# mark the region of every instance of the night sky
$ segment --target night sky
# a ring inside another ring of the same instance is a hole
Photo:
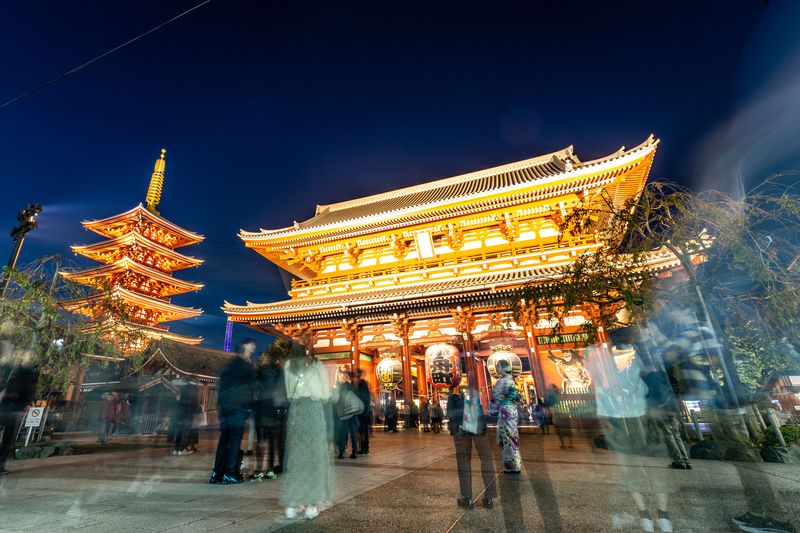
[[[0,111],[0,149],[4,192],[0,199],[0,261],[12,251],[9,235],[19,209],[34,201],[45,205],[39,227],[27,239],[20,262],[59,252],[84,268],[92,262],[72,255],[68,245],[96,242],[100,237],[81,229],[80,220],[109,217],[143,202],[154,160],[163,146],[167,149],[166,183],[159,211],[169,220],[208,237],[204,243],[180,250],[207,260],[200,269],[177,272],[178,277],[205,282],[202,292],[173,298],[174,303],[205,308],[202,318],[173,323],[172,331],[204,337],[208,346],[221,348],[224,330],[223,300],[259,302],[287,298],[277,268],[244,247],[237,235],[239,229],[278,228],[312,216],[314,207],[535,156],[573,144],[583,160],[639,144],[652,132],[662,141],[650,179],[670,179],[699,188],[711,185],[735,191],[737,180],[748,181],[774,170],[800,168],[798,77],[800,3],[788,0],[729,0],[718,2],[599,2],[451,3],[372,2],[368,3],[215,1],[75,74]],[[47,2],[5,1],[0,28],[0,104],[194,6],[197,1],[121,2]],[[252,333],[237,325],[235,340]]]

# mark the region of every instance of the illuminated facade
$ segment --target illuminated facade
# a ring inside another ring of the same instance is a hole
[[[65,278],[98,290],[97,294],[84,299],[68,302],[65,307],[94,318],[99,305],[106,297],[106,291],[126,305],[132,324],[116,324],[112,327],[134,327],[149,338],[173,340],[189,344],[199,344],[203,338],[185,336],[171,332],[161,323],[200,316],[203,310],[176,305],[170,302],[173,296],[202,289],[202,284],[180,280],[172,276],[174,271],[199,266],[203,260],[177,253],[177,248],[201,242],[205,237],[186,230],[166,220],[156,211],[163,186],[165,165],[165,149],[156,161],[146,199],[146,207],[141,204],[124,213],[100,220],[84,221],[83,227],[108,239],[95,244],[71,246],[74,253],[99,262],[99,266],[82,270],[62,273]]]
[[[562,265],[605,245],[603,234],[560,235],[559,223],[574,207],[591,201],[605,190],[618,206],[642,193],[659,141],[651,136],[638,146],[592,161],[581,161],[571,147],[539,157],[359,199],[317,207],[315,217],[285,228],[240,233],[245,245],[300,279],[293,281],[288,300],[270,303],[224,304],[228,319],[274,335],[293,338],[312,348],[324,361],[368,370],[374,386],[375,367],[382,355],[396,356],[401,363],[402,379],[399,386],[405,400],[434,392],[444,376],[433,380],[426,366],[426,350],[442,342],[455,347],[469,378],[480,388],[485,406],[492,380],[486,360],[499,350],[520,357],[519,379],[527,400],[543,395],[545,385],[564,382],[564,374],[577,376],[583,338],[579,326],[594,315],[589,307],[572,310],[560,335],[552,335],[552,325],[537,314],[535,305],[528,305],[517,322],[510,311],[512,293],[526,282],[551,278]],[[652,255],[653,268],[671,268],[677,263],[672,256]]]

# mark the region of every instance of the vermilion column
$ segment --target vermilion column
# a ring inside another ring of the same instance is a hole
[[[396,336],[400,337],[401,345],[402,370],[403,378],[402,385],[404,398],[404,402],[409,402],[413,401],[413,393],[409,341],[409,337],[412,327],[406,315],[399,315],[395,314],[391,320]]]
[[[417,363],[418,394],[421,397],[428,395],[427,383],[426,362],[423,360],[418,360]]]

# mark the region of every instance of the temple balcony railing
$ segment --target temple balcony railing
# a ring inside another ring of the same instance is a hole
[[[318,287],[391,277],[400,275],[426,272],[432,274],[438,271],[469,265],[480,264],[486,262],[525,256],[545,255],[557,251],[586,248],[598,244],[597,240],[591,236],[577,238],[573,238],[499,250],[439,259],[424,260],[414,264],[397,265],[383,269],[345,273],[337,273],[321,276],[307,280],[296,279],[291,281],[292,292]]]

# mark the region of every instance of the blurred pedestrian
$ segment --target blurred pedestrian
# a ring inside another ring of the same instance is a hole
[[[421,400],[420,411],[420,417],[424,432],[430,432],[430,406],[427,398],[423,397]]]
[[[352,459],[357,459],[358,443],[359,417],[365,409],[364,404],[356,394],[352,382],[346,381],[340,384],[338,392],[339,396],[337,403],[337,415],[340,425],[338,447],[338,458],[343,459],[347,447],[348,437],[351,444],[351,453],[349,457]],[[354,378],[352,371],[349,376],[350,381]]]
[[[305,517],[313,520],[319,513],[319,505],[331,500],[333,483],[328,436],[328,423],[326,419],[327,403],[331,396],[331,389],[322,363],[315,358],[311,350],[307,350],[305,355],[296,354],[287,361],[284,370],[285,384],[289,405],[286,452],[285,479],[282,489],[280,501],[286,509],[286,517],[290,519],[297,517],[299,511],[305,506]]]
[[[433,400],[433,401],[430,407],[431,425],[432,432],[436,434],[440,433],[442,428],[444,413],[438,398]]]
[[[535,417],[538,424],[543,435],[549,432],[549,423],[547,410],[545,402],[542,398],[538,398],[534,411]],[[555,384],[550,386],[555,387]]]
[[[692,469],[687,450],[680,431],[679,421],[680,417],[678,404],[666,374],[651,364],[647,364],[642,372],[642,378],[648,389],[646,398],[647,402],[647,414],[659,430],[672,459],[671,467],[677,469]]]
[[[419,408],[416,403],[412,400],[410,403],[411,417],[411,427],[414,429],[418,429],[419,425]]]
[[[496,368],[500,376],[495,385],[489,412],[498,416],[497,437],[500,449],[500,458],[505,474],[519,474],[521,470],[521,457],[519,449],[518,416],[517,402],[519,401],[519,392],[512,376],[511,364],[506,360],[501,359],[496,364]]]
[[[588,347],[585,352],[595,390],[597,414],[603,424],[604,434],[609,450],[616,455],[616,461],[619,466],[623,487],[627,489],[638,511],[641,531],[654,532],[654,521],[645,496],[652,493],[657,513],[656,521],[661,532],[673,532],[673,526],[669,511],[669,495],[677,489],[674,480],[665,468],[655,468],[647,455],[667,455],[663,441],[649,443],[645,432],[648,388],[641,376],[643,368],[634,330],[628,326],[610,333],[612,344],[610,351],[605,343]]]
[[[198,433],[195,425],[198,413],[202,411],[200,404],[199,395],[197,387],[185,381],[180,390],[177,406],[175,410],[175,441],[173,455],[181,455],[190,454],[195,451],[198,440]]]
[[[404,401],[403,410],[403,414],[404,430],[411,430],[411,402],[404,398],[403,403]]]
[[[396,402],[394,398],[390,398],[386,406],[384,415],[386,422],[386,430],[390,432],[397,433],[398,417],[398,408]]]
[[[285,458],[284,454],[286,437],[287,413],[288,403],[284,381],[283,361],[277,353],[273,354],[268,352],[262,356],[262,364],[258,367],[254,384],[254,395],[253,414],[255,422],[256,444],[256,465],[250,479],[254,480],[273,479],[282,472]]]
[[[368,383],[363,378],[363,371],[360,369],[355,372],[353,382],[355,393],[364,405],[364,410],[359,416],[359,448],[358,453],[361,455],[369,455],[369,441],[373,415],[372,396],[370,392]]]
[[[219,380],[218,405],[220,420],[220,436],[217,447],[214,469],[210,478],[210,483],[235,484],[241,481],[241,462],[242,458],[241,443],[253,399],[253,388],[254,372],[252,364],[252,356],[256,349],[255,339],[248,338],[243,341],[236,355],[221,372]]]
[[[562,401],[562,391],[554,384],[550,384],[547,391],[545,406],[553,418],[553,424],[560,443],[560,448],[565,449],[570,449],[574,448],[572,421],[571,412],[568,404]]]
[[[484,508],[492,508],[494,498],[496,498],[496,487],[494,481],[496,475],[493,455],[489,439],[486,435],[486,425],[477,390],[470,391],[470,397],[475,399],[477,404],[470,407],[477,418],[473,433],[464,427],[465,398],[453,388],[447,402],[448,428],[454,440],[459,480],[460,496],[457,500],[458,505],[466,509],[472,509],[474,505],[472,490],[472,451],[474,447],[479,457],[482,478],[484,486],[483,504]]]
[[[37,376],[32,364],[32,353],[12,350],[10,342],[3,342],[0,347],[2,359],[0,373],[3,377],[0,383],[0,431],[2,431],[2,438],[0,442],[0,475],[5,475],[9,473],[5,466],[7,458],[14,450],[14,445],[16,438],[16,430],[22,416],[34,397],[35,385]],[[7,333],[13,331],[13,325],[3,324],[3,331]]]
[[[102,445],[110,441],[119,412],[117,408],[118,398],[116,392],[105,392],[101,397],[102,401],[100,415],[100,429],[97,442]]]

